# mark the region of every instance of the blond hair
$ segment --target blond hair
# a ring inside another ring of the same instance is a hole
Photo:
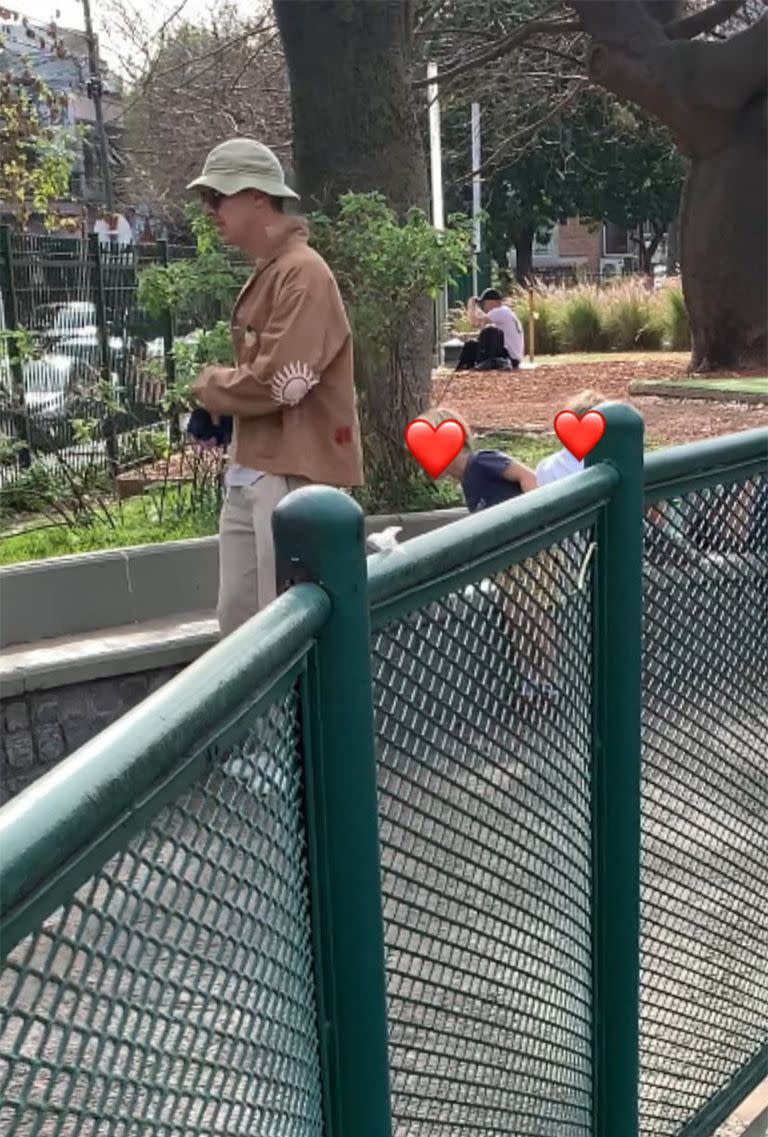
[[[464,418],[459,413],[444,407],[435,407],[429,409],[417,417],[430,423],[432,426],[437,427],[443,422],[451,420],[458,422],[465,432],[464,449],[471,450],[473,445],[473,436],[470,427]]]
[[[573,396],[565,405],[565,409],[571,411],[578,416],[581,416],[607,400],[603,394],[593,389],[586,389]]]

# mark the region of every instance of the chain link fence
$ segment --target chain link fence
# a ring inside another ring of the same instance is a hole
[[[259,718],[208,774],[169,803],[118,852],[109,858],[72,897],[10,951],[0,975],[0,1131],[16,1137],[105,1134],[137,1137],[295,1133],[320,1137],[322,1129],[317,1029],[309,915],[301,769],[298,759],[297,695],[294,689]]]
[[[641,1057],[641,1115],[643,1137],[673,1137],[750,1062],[765,1044],[768,1019],[768,907],[765,902],[768,854],[768,476],[760,475],[741,481],[713,485],[654,503],[645,527],[645,615],[643,705]]]
[[[393,1133],[417,1137],[502,1133],[525,1137],[584,1137],[592,1133],[591,952],[591,533],[584,530],[526,560],[389,623],[377,631],[373,644],[393,1126]]]
[[[706,1137],[765,1074],[768,1013],[765,909],[768,703],[768,499],[765,431],[648,458],[643,560],[645,622],[640,714],[641,435],[634,411],[605,408],[611,462],[378,556],[364,573],[361,513],[346,495],[313,487],[276,511],[280,578],[301,583],[50,776],[0,812],[0,831],[12,834],[0,872],[3,936],[12,930],[0,976],[0,1129],[14,1137],[255,1135],[302,1137]]]

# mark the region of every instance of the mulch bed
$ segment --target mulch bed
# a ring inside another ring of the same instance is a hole
[[[630,395],[629,388],[633,380],[685,379],[687,364],[684,358],[657,360],[648,356],[632,360],[608,360],[562,364],[546,364],[513,372],[457,373],[449,369],[438,369],[433,376],[433,403],[447,406],[461,413],[476,430],[502,429],[519,433],[551,431],[555,415],[575,393],[591,387],[612,400],[625,400],[637,407],[645,419],[647,436],[655,442],[670,445],[768,425],[768,406],[728,400],[677,399],[648,395]],[[118,476],[118,495],[125,498],[142,492],[149,485],[168,480],[170,484],[193,480],[195,468],[198,476],[212,476],[221,461],[221,454],[185,449],[183,454],[172,454],[169,462],[149,463]],[[719,377],[744,377],[742,373],[723,373]]]
[[[628,401],[638,409],[645,419],[647,436],[655,442],[667,444],[696,440],[768,425],[768,406],[745,403],[717,402],[629,394],[629,384],[638,379],[684,379],[687,373],[687,362],[672,360],[655,361],[650,355],[641,359],[544,365],[514,372],[453,372],[443,368],[435,372],[433,384],[433,401],[459,412],[476,429],[506,428],[523,432],[551,430],[554,418],[570,398],[583,389],[592,388],[602,393],[607,399]],[[741,377],[735,373],[723,372],[719,377]]]

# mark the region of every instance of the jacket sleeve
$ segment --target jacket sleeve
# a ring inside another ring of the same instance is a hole
[[[245,417],[273,414],[282,408],[296,406],[320,380],[320,376],[341,348],[349,334],[349,327],[338,296],[323,280],[314,287],[286,284],[281,291],[267,323],[260,336],[258,353],[252,361],[235,367],[212,366],[205,369],[192,386],[199,402],[214,415],[229,414]]]

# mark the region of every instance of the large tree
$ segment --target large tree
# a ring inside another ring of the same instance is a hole
[[[304,209],[336,213],[341,195],[348,192],[379,192],[400,217],[413,207],[429,210],[426,160],[410,84],[412,60],[412,4],[407,0],[273,0],[289,73],[293,119],[293,145],[296,181]],[[422,410],[429,397],[432,350],[432,308],[427,297],[415,304],[398,353],[395,371],[368,349],[363,337],[356,337],[356,367],[366,427],[368,469],[374,480],[388,480],[393,487],[408,477],[409,465],[402,440],[407,422]]]
[[[720,0],[685,17],[681,3],[657,4],[653,13],[637,0],[569,0],[591,40],[588,71],[592,79],[623,100],[638,104],[669,127],[690,164],[683,195],[680,232],[680,245],[685,297],[692,325],[694,367],[700,371],[726,367],[764,368],[767,356],[768,282],[767,174],[768,16],[724,39],[701,41],[693,38],[715,28],[744,5],[736,0]]]
[[[768,294],[766,211],[766,91],[768,75],[768,21],[763,0],[568,0],[560,9],[541,0],[494,0],[492,17],[485,0],[466,6],[459,0],[423,0],[422,34],[430,33],[430,53],[439,56],[441,91],[472,91],[498,116],[510,99],[504,95],[514,83],[527,102],[540,106],[539,126],[543,126],[572,102],[584,77],[668,128],[689,165],[680,218],[680,255],[685,294],[693,329],[692,367],[698,369],[766,367]],[[504,143],[510,154],[539,136],[530,127],[522,134],[513,125]],[[565,77],[574,85],[560,95]]]

